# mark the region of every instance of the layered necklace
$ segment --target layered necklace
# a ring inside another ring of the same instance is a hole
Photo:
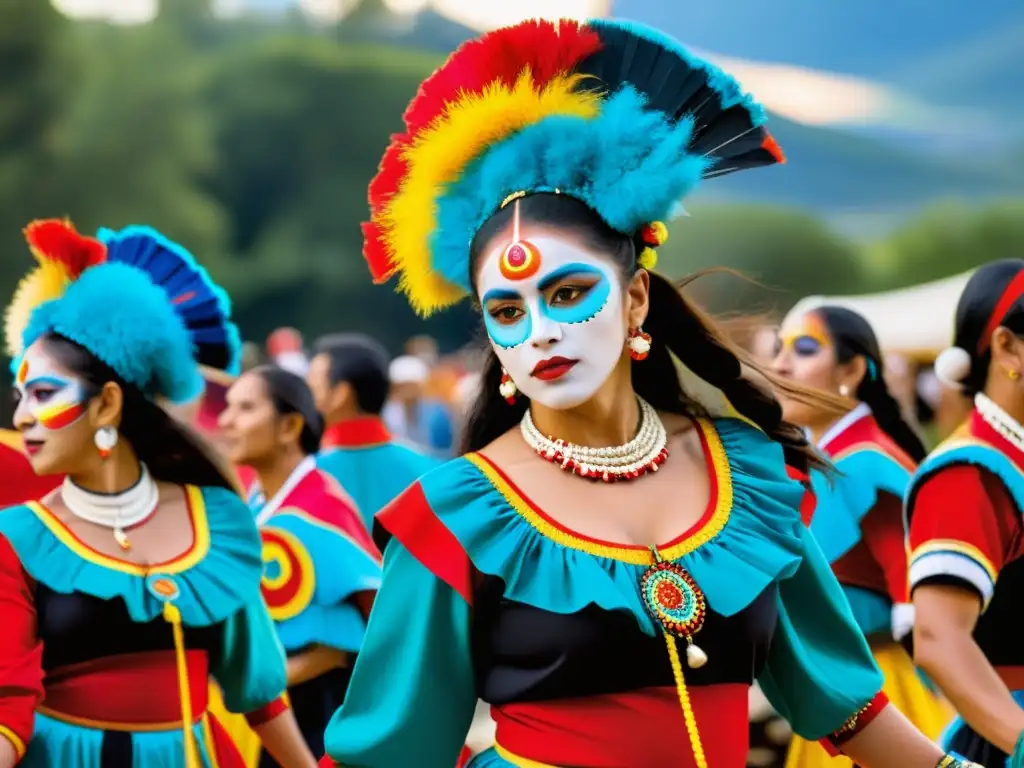
[[[1021,424],[987,396],[980,392],[975,395],[975,406],[983,420],[1018,450],[1024,453],[1024,428]]]
[[[61,494],[64,505],[76,517],[99,526],[111,529],[113,537],[121,549],[126,551],[132,548],[126,531],[148,519],[155,511],[159,503],[159,489],[145,465],[141,464],[139,481],[127,490],[117,493],[105,494],[88,491],[74,484],[68,476],[64,478]]]
[[[610,483],[634,479],[655,471],[668,457],[667,445],[668,439],[666,429],[655,409],[642,398],[637,397],[640,413],[640,423],[636,436],[624,445],[597,448],[577,445],[573,443],[543,435],[536,426],[528,409],[524,414],[520,426],[523,439],[539,456],[550,462],[558,465],[565,471],[583,477]]]

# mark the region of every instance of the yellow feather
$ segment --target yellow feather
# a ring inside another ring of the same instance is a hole
[[[4,322],[4,332],[8,354],[13,358],[22,354],[22,333],[27,326],[32,313],[40,304],[62,296],[70,282],[66,271],[60,263],[49,261],[35,253],[41,264],[21,280],[5,313]]]
[[[492,84],[480,93],[467,93],[448,105],[443,112],[403,153],[409,170],[398,192],[382,212],[378,221],[384,231],[388,248],[400,274],[399,289],[406,293],[413,308],[423,316],[460,300],[464,294],[461,288],[447,281],[431,268],[430,237],[436,226],[436,201],[446,185],[456,181],[466,166],[493,145],[514,133],[551,115],[567,115],[590,119],[598,114],[601,95],[595,92],[577,90],[582,75],[567,75],[556,78],[538,91],[530,70],[525,70],[512,87],[499,83]]]

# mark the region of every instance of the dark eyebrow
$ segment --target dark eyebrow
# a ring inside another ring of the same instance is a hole
[[[553,271],[542,279],[538,287],[542,292],[548,289],[552,285],[568,277],[573,276],[603,277],[604,273],[600,270],[592,266],[581,263],[573,263],[559,268]]]
[[[485,304],[493,300],[517,300],[521,299],[520,294],[514,291],[506,289],[492,289],[485,294],[481,303]]]

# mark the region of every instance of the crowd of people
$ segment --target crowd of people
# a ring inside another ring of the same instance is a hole
[[[417,337],[395,358],[364,333],[335,333],[306,344],[296,328],[274,332],[263,349],[243,344],[226,294],[186,248],[145,225],[83,235],[67,220],[35,220],[24,231],[37,265],[20,284],[4,318],[17,408],[0,445],[0,612],[0,767],[371,768],[610,768],[858,765],[867,768],[1015,768],[1024,765],[1024,666],[1012,630],[1024,506],[1024,260],[994,261],[975,272],[954,308],[956,336],[927,372],[885,353],[868,318],[828,302],[747,328],[719,325],[655,268],[680,200],[704,179],[784,161],[759,107],[732,78],[646,26],[606,20],[520,23],[466,44],[421,86],[371,185],[364,254],[375,281],[393,279],[423,316],[471,296],[479,306],[488,343],[484,356],[442,358],[430,338]],[[934,422],[941,442],[924,439],[921,421]]]

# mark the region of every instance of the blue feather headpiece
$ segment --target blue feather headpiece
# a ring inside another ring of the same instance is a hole
[[[529,193],[558,192],[584,201],[613,228],[655,248],[665,239],[664,223],[701,179],[785,161],[780,149],[763,126],[766,115],[730,75],[685,51],[676,41],[649,27],[622,21],[596,20],[585,23],[530,21],[492,32],[459,48],[423,85],[405,113],[406,131],[393,138],[370,189],[371,220],[364,225],[364,254],[376,282],[397,275],[413,306],[424,315],[455,302],[470,291],[469,248],[476,231],[504,202]]]
[[[201,394],[204,386],[200,365],[236,374],[240,366],[241,347],[238,329],[230,320],[230,301],[188,251],[149,227],[134,226],[115,232],[104,228],[95,239],[78,234],[68,221],[35,221],[26,228],[26,237],[39,266],[23,279],[5,316],[7,346],[16,366],[25,349],[47,332],[55,332],[83,346],[125,380],[151,397],[160,396],[174,403],[186,402]]]

